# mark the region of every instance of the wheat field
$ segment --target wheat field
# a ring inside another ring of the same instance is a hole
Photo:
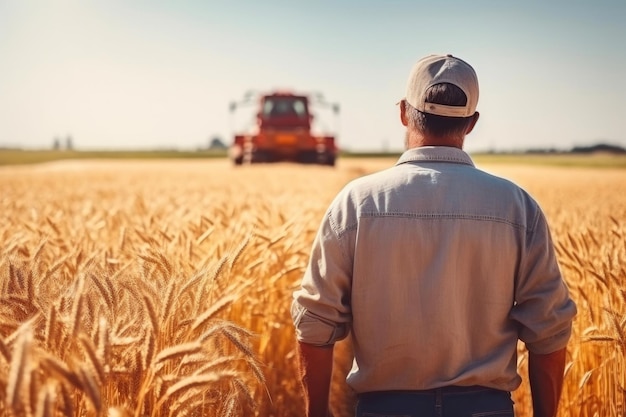
[[[336,168],[285,164],[233,167],[226,161],[70,161],[0,168],[0,416],[302,416],[303,402],[296,371],[294,337],[289,312],[292,291],[299,283],[319,221],[331,199],[348,180],[392,165],[394,160],[340,160]],[[625,416],[626,394],[626,170],[488,165],[480,167],[515,181],[534,195],[546,212],[558,253],[560,264],[579,310],[570,344],[560,416]],[[337,345],[331,401],[335,417],[351,416],[355,400],[343,380],[351,362],[349,341]],[[525,382],[514,394],[517,416],[531,416],[529,389]],[[519,369],[525,377],[526,352],[519,346]]]

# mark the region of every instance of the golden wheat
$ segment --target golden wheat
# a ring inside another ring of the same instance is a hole
[[[351,179],[392,165],[392,160],[341,160],[337,168],[283,164],[234,168],[223,161],[63,162],[0,169],[0,416],[102,416],[301,416],[303,404],[295,361],[294,336],[289,313],[292,292],[299,282],[321,217],[336,192]],[[624,416],[626,378],[626,178],[625,171],[493,165],[485,168],[525,186],[544,208],[551,227],[561,268],[579,308],[570,345],[560,416]],[[352,416],[355,398],[343,380],[351,365],[351,346],[347,340],[337,345],[331,402],[335,416]],[[530,416],[531,405],[527,380],[514,394],[517,416]],[[526,352],[520,344],[518,366],[523,376],[526,371]]]

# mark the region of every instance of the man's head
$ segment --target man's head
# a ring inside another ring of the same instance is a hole
[[[476,111],[479,91],[477,77],[473,68],[464,61],[451,55],[430,55],[417,62],[411,71],[408,82],[406,96],[400,103],[402,123],[407,127],[407,147],[430,145],[437,145],[462,147],[464,138],[473,128],[480,115]]]

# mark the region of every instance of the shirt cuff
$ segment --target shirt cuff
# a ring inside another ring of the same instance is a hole
[[[526,346],[529,351],[536,354],[548,354],[556,351],[566,347],[571,335],[572,329],[571,325],[557,334],[551,337],[531,343],[526,343]]]
[[[311,312],[294,301],[291,308],[291,313],[296,331],[296,337],[298,341],[318,346],[324,346],[334,344],[335,342],[345,338],[349,332],[348,325],[344,323],[334,323],[320,317]]]

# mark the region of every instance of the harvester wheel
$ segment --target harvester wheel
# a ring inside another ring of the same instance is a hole
[[[244,162],[251,164],[271,162],[271,154],[265,151],[261,151],[257,150],[258,151],[251,151],[244,154]]]
[[[326,152],[323,153],[321,153],[317,154],[317,157],[316,162],[321,165],[335,166],[335,157],[333,154]]]

